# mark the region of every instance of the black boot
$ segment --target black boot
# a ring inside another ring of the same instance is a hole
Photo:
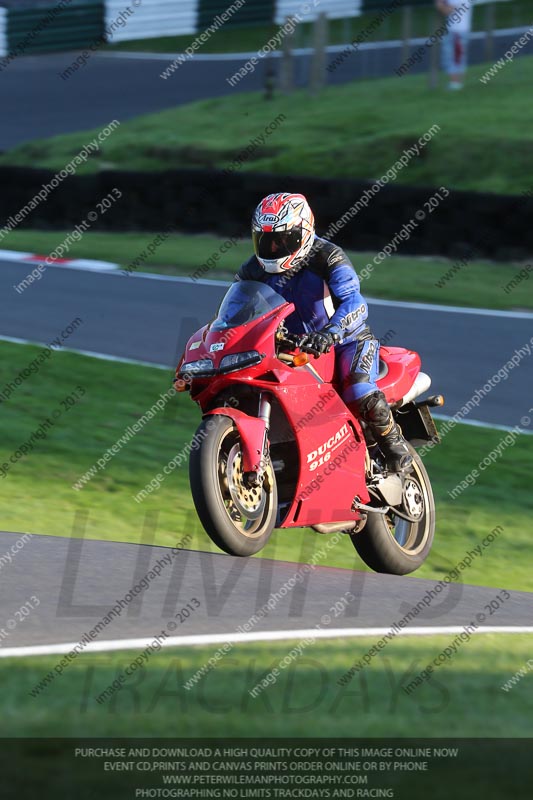
[[[385,457],[387,467],[392,472],[399,472],[407,470],[411,465],[413,460],[405,440],[401,433],[399,426],[395,423],[392,413],[382,391],[377,391],[365,396],[356,402],[357,413],[366,424],[379,447]]]

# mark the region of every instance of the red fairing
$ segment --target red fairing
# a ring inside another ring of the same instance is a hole
[[[387,364],[388,372],[383,378],[377,381],[377,385],[384,393],[389,404],[397,403],[408,393],[421,369],[421,360],[418,353],[403,348],[381,346],[380,351],[380,357]]]
[[[271,450],[277,446],[289,448],[291,465],[290,501],[285,503],[279,527],[291,527],[358,519],[360,512],[352,509],[355,500],[367,504],[370,499],[366,486],[365,471],[366,446],[361,427],[337,392],[334,380],[334,353],[329,353],[298,367],[282,362],[276,353],[275,334],[283,320],[293,312],[294,305],[286,303],[245,324],[220,331],[206,326],[192,336],[187,345],[183,362],[211,359],[215,374],[204,378],[193,377],[190,394],[206,415],[226,415],[234,421],[242,442],[244,472],[258,471],[265,440],[265,423],[258,418],[260,394],[270,399],[272,410],[267,444]],[[378,382],[390,403],[400,400],[410,389],[420,369],[420,358],[416,353],[397,347],[381,347],[381,356],[388,366],[388,374]],[[256,351],[261,359],[260,363],[229,373],[216,373],[226,355]],[[244,389],[248,389],[247,398],[257,396],[257,406],[252,415],[228,404],[228,398],[242,397]],[[219,399],[223,392],[225,405]]]
[[[263,420],[248,415],[237,409],[226,407],[220,407],[208,411],[206,415],[220,415],[229,417],[234,421],[239,432],[241,439],[243,455],[243,472],[249,472],[259,471],[265,438],[266,426]]]
[[[331,385],[323,383],[314,387],[302,409],[301,399],[294,394],[285,398],[284,409],[290,420],[296,420],[298,456],[300,465],[299,478],[292,505],[287,515],[284,526],[314,525],[320,522],[357,519],[359,515],[350,508],[356,495],[365,503],[369,501],[365,478],[365,463],[366,447],[360,426]],[[317,406],[320,396],[324,405],[322,412],[311,414],[310,409]]]

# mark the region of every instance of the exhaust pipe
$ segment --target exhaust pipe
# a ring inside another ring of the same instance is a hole
[[[321,534],[329,534],[342,531],[350,531],[356,528],[360,521],[361,520],[347,520],[349,521],[341,522],[323,523],[312,526],[312,529]]]

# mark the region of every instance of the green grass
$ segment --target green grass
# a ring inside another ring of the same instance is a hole
[[[189,442],[201,418],[198,410],[186,394],[177,396],[128,443],[80,492],[71,487],[118,439],[125,430],[144,414],[170,385],[171,372],[105,361],[70,353],[56,353],[2,405],[3,435],[0,444],[0,465],[5,462],[56,409],[62,409],[61,400],[81,386],[86,394],[60,417],[27,457],[11,465],[6,477],[0,478],[1,530],[61,535],[82,535],[75,523],[79,511],[87,517],[83,534],[89,538],[140,543],[145,521],[157,519],[154,544],[174,545],[186,533],[194,531],[191,549],[216,550],[198,523],[192,506],[186,466],[177,469],[142,504],[132,498]],[[439,580],[499,523],[505,531],[461,577],[467,583],[533,591],[531,521],[533,500],[530,489],[531,438],[522,435],[476,483],[453,502],[447,494],[505,436],[501,432],[458,426],[424,458],[433,482],[437,506],[437,529],[434,547],[426,564],[415,575],[419,577]],[[293,529],[276,531],[261,556],[304,563],[323,545],[323,537],[307,530]],[[0,343],[0,390],[37,356],[37,347]],[[347,536],[331,549],[323,563],[332,566],[363,569]],[[75,347],[75,335],[68,344]]]
[[[149,257],[136,269],[132,267],[132,272],[158,272],[173,275],[190,276],[216,252],[225,240],[214,235],[189,235],[176,233],[170,236],[158,246],[154,255]],[[87,232],[79,241],[72,244],[68,256],[74,258],[86,258],[110,261],[118,264],[125,270],[144,251],[155,238],[156,233],[108,232]],[[27,229],[10,232],[3,240],[2,246],[8,249],[49,254],[68,236],[68,231],[36,231]],[[251,240],[242,241],[221,256],[214,268],[200,277],[223,280],[232,278],[242,262],[250,257]],[[22,269],[27,272],[27,264]]]
[[[463,92],[429,91],[426,75],[355,82],[325,89],[310,111],[310,97],[305,89],[276,99],[274,103],[265,102],[260,93],[239,93],[198,102],[125,121],[79,171],[79,175],[104,169],[168,170],[174,168],[233,168],[247,171],[378,180],[404,152],[436,124],[441,128],[417,157],[413,156],[408,165],[397,173],[396,185],[448,186],[453,188],[516,194],[532,188],[533,106],[523,101],[533,80],[533,56],[508,64],[487,86],[476,80],[489,65],[471,68],[468,85]],[[0,163],[61,169],[98,132],[86,131],[23,144],[0,157]],[[264,134],[264,144],[256,146],[236,168],[234,163],[255,138]],[[267,136],[266,127],[278,118],[277,127]]]
[[[498,263],[483,261],[471,261],[441,287],[436,285],[454,264],[452,260],[436,257],[391,256],[377,266],[371,262],[377,253],[347,251],[358,273],[370,265],[369,276],[361,281],[363,293],[369,297],[503,309],[533,309],[532,273],[520,262]],[[140,271],[192,277],[220,247],[225,239],[209,235],[191,235],[175,234],[165,240],[141,266]],[[123,269],[127,268],[154,239],[154,233],[88,233],[72,246],[68,256],[75,258],[91,258],[119,263]],[[49,254],[66,238],[68,231],[49,232],[28,230],[11,231],[2,244],[9,249]],[[238,268],[251,254],[250,240],[243,240],[221,255],[214,268],[200,273],[200,278],[230,281]],[[505,292],[506,285],[523,270],[522,276],[514,287]],[[20,280],[30,272],[28,265],[20,265]],[[133,279],[125,274],[124,281]]]
[[[203,44],[199,53],[257,52],[279,31],[279,25],[227,25],[221,28]],[[390,15],[379,26],[371,25],[376,16],[376,12],[369,12],[358,17],[329,21],[328,44],[342,44],[351,41],[371,26],[371,32],[366,41],[388,40],[402,38],[403,15],[400,10]],[[111,50],[142,51],[162,53],[171,53],[182,52],[195,40],[196,34],[184,36],[176,36],[120,42],[105,48]],[[514,27],[531,24],[530,8],[526,0],[513,0],[513,3],[495,3],[494,28]],[[432,8],[414,8],[412,16],[412,37],[429,36],[436,28],[434,12]],[[295,47],[312,46],[313,24],[303,23],[298,26],[294,42]],[[472,30],[486,30],[486,9],[482,7],[475,7]]]
[[[32,697],[28,693],[58,662],[59,656],[1,660],[2,688],[0,731],[3,736],[138,736],[229,737],[233,736],[374,737],[530,737],[533,733],[533,699],[530,676],[524,677],[509,693],[499,689],[531,656],[531,640],[529,636],[483,634],[464,642],[453,659],[434,671],[433,679],[407,696],[400,687],[409,682],[456,637],[452,635],[394,639],[345,687],[336,682],[380,637],[319,641],[304,648],[301,656],[282,672],[277,682],[253,699],[247,692],[288,654],[295,642],[237,645],[189,692],[182,686],[215,652],[218,646],[169,649],[152,654],[147,664],[111,700],[99,705],[95,699],[139,653],[135,652],[81,655],[40,696]]]
[[[371,297],[457,305],[499,309],[533,309],[533,289],[529,281],[530,271],[524,269],[524,265],[517,263],[502,264],[488,261],[471,261],[442,286],[438,284],[456,262],[448,259],[433,257],[420,258],[392,256],[378,265],[366,280],[362,281],[362,291]],[[354,264],[360,270],[370,263],[374,254],[354,254]],[[508,288],[509,282],[521,273],[524,277],[512,288]]]

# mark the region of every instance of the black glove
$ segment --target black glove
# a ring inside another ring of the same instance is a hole
[[[311,353],[316,357],[329,351],[329,349],[341,340],[339,334],[326,329],[323,330],[307,334],[300,340],[300,348]]]

